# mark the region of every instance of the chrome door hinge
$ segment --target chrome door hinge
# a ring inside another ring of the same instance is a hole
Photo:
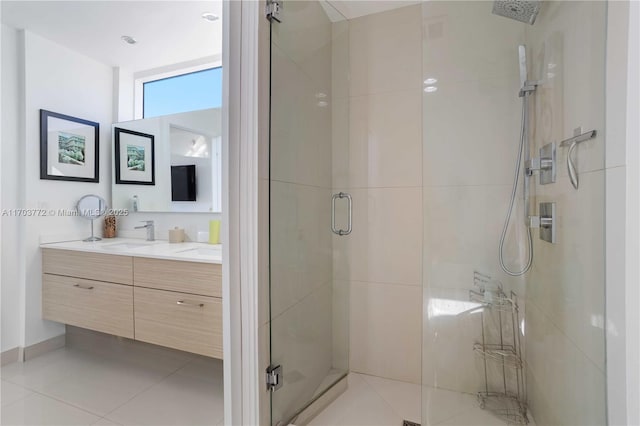
[[[281,12],[283,5],[283,0],[266,0],[266,6],[265,15],[268,20],[271,21],[281,22]]]
[[[277,390],[282,387],[283,381],[282,366],[279,365],[275,366],[269,366],[266,370],[266,382],[267,390],[273,392]]]

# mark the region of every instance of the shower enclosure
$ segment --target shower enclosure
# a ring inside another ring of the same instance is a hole
[[[407,6],[404,13],[389,11],[370,21],[349,21],[326,1],[284,1],[270,6],[270,88],[269,253],[271,425],[287,425],[352,370],[394,379],[422,383],[422,425],[441,424],[442,394],[468,399],[478,396],[486,409],[514,423],[535,420],[538,425],[606,425],[604,226],[604,167],[606,2],[593,1],[552,2],[430,1]],[[414,38],[407,63],[389,61],[393,48],[400,49],[408,36]],[[504,16],[528,5],[538,12],[519,20]],[[386,75],[406,76],[401,90]],[[374,120],[384,123],[383,131],[368,133]],[[408,347],[392,347],[381,336],[394,338]],[[417,114],[405,118],[408,104]],[[392,109],[381,100],[398,103]]]

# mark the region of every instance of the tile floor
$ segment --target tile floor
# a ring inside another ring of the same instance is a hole
[[[98,353],[94,350],[66,347],[22,363],[15,363],[1,367],[0,423],[7,426],[138,425],[158,426],[163,425],[204,425],[223,426],[223,373],[221,361],[178,352],[149,351],[145,350]],[[349,388],[334,402],[310,422],[309,426],[401,426],[404,419],[419,423],[421,419],[421,386],[352,372],[349,376]],[[428,415],[422,426],[505,426],[504,422],[478,408],[474,395],[427,388]]]
[[[360,374],[352,373],[349,376],[349,387],[341,396],[309,423],[310,426],[401,426],[403,420],[421,423],[422,386]],[[427,418],[422,425],[427,426],[439,425],[446,426],[503,426],[508,424],[479,408],[474,395],[431,388],[424,388],[427,393]],[[535,426],[532,420],[529,426]]]
[[[14,363],[1,367],[1,425],[65,425],[208,425],[215,426],[223,424],[223,369],[221,361],[178,352],[129,351],[117,353],[101,354],[83,349],[66,347],[22,363]]]

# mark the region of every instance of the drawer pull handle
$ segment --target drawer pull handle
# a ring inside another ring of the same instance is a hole
[[[204,307],[204,303],[193,303],[185,302],[184,300],[180,300],[176,302],[178,305],[189,306],[200,307]]]
[[[87,286],[79,284],[75,284],[74,287],[75,287],[83,289],[90,290],[91,290],[95,288],[92,286]]]

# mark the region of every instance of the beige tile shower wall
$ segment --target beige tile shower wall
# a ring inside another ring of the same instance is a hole
[[[596,139],[581,144],[574,153],[580,180],[579,190],[574,190],[569,181],[566,170],[566,148],[558,148],[559,176],[556,184],[536,187],[536,202],[555,201],[558,215],[557,245],[534,240],[535,261],[527,280],[527,375],[530,407],[537,424],[562,425],[606,425],[604,314],[605,302],[604,240],[605,161],[604,154],[606,4],[606,2],[581,2],[546,2],[534,26],[527,28],[526,39],[533,62],[530,68],[532,78],[544,81],[534,97],[532,142],[535,149],[553,140],[558,141],[572,136],[574,128],[581,126],[586,130],[596,129],[599,133]]]
[[[433,86],[438,90],[421,92],[423,105],[424,263],[423,385],[473,393],[481,389],[481,370],[473,351],[473,344],[481,339],[481,317],[469,302],[469,291],[473,286],[473,270],[490,275],[502,282],[506,291],[513,290],[518,294],[520,307],[524,312],[524,292],[523,279],[509,277],[501,271],[498,261],[498,243],[509,201],[519,142],[520,112],[518,58],[518,45],[524,42],[524,24],[491,14],[492,1],[450,2],[435,1],[424,3],[421,12],[423,73],[420,82],[424,87]],[[504,252],[507,265],[512,269],[519,269],[526,261],[526,236],[523,221],[522,202],[519,194]],[[426,79],[437,79],[429,84]]]
[[[347,237],[334,236],[334,275],[336,282],[350,286],[350,367],[352,371],[416,383],[420,383],[421,357],[422,194],[421,99],[421,31],[420,6],[411,6],[355,19],[349,22],[350,83],[348,99],[336,99],[334,110],[333,191],[345,190],[353,196],[353,233]],[[348,125],[348,139],[342,132]]]

